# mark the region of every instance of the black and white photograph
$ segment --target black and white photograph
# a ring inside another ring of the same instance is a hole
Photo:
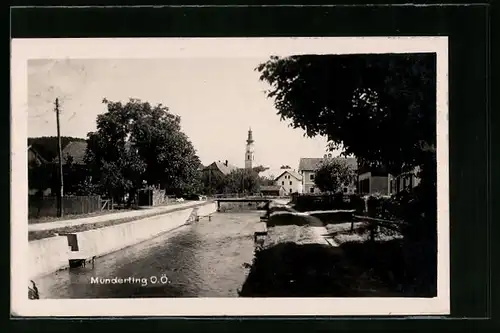
[[[352,38],[48,39],[12,40],[12,183],[12,258],[13,310],[22,315],[50,316],[317,315],[412,315],[449,313],[448,104],[447,41],[446,37]]]

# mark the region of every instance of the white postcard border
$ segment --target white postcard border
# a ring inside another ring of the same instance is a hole
[[[167,316],[260,316],[275,315],[286,316],[427,315],[442,315],[450,313],[449,238],[448,78],[448,37],[333,37],[329,38],[133,38],[87,39],[13,39],[11,45],[11,251],[11,314],[17,316]],[[284,56],[295,54],[415,53],[417,52],[435,52],[437,56],[437,146],[438,188],[438,295],[434,298],[162,298],[140,299],[99,299],[29,300],[27,290],[28,276],[27,272],[28,234],[27,156],[26,151],[28,107],[27,102],[27,63],[29,59],[104,59],[201,58],[214,57],[218,58]]]

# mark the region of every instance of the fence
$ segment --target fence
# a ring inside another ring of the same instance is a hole
[[[242,193],[224,193],[220,194],[215,194],[210,197],[217,198],[249,198],[256,197],[254,198],[259,198],[263,197],[259,194],[255,193],[248,194]]]
[[[100,196],[65,196],[63,199],[63,211],[64,215],[74,215],[91,213],[99,211],[102,209],[102,201]],[[57,216],[58,208],[57,201],[57,197],[45,197],[29,196],[29,218],[52,217]]]
[[[354,224],[356,220],[359,221],[365,222],[367,223],[370,235],[369,237],[371,241],[375,241],[375,239],[379,233],[386,233],[388,232],[394,235],[402,235],[405,225],[404,221],[388,220],[381,219],[375,218],[371,218],[373,217],[355,215],[351,225],[351,231],[355,230],[354,229]]]
[[[296,193],[292,195],[292,202],[297,210],[301,211],[318,210],[355,209],[359,214],[365,210],[365,202],[359,195],[353,194],[349,195],[337,194],[298,194]]]
[[[165,194],[165,190],[153,189],[141,189],[138,193],[138,202],[139,206],[155,206],[160,205],[166,202],[167,198]]]

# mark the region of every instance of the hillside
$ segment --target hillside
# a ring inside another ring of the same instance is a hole
[[[56,135],[51,137],[38,137],[28,138],[28,145],[31,145],[44,159],[48,161],[52,161],[57,155],[57,139]],[[83,138],[69,137],[61,137],[62,149],[69,143],[75,141],[87,141]]]

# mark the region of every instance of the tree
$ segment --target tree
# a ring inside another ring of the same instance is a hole
[[[231,193],[254,193],[259,191],[260,185],[258,173],[253,170],[247,169],[238,169],[233,171],[227,176],[226,185],[226,192]]]
[[[435,120],[436,116],[436,54],[353,55],[307,55],[282,58],[274,57],[256,68],[261,74],[260,79],[268,83],[272,87],[267,93],[268,97],[273,98],[279,114],[283,120],[291,120],[291,127],[304,129],[307,136],[323,135],[327,137],[332,149],[342,146],[346,155],[355,155],[361,163],[384,165],[392,174],[399,174],[425,162],[428,158],[429,146],[432,150],[436,142]]]
[[[391,174],[397,175],[420,165],[419,203],[424,214],[413,214],[406,217],[408,221],[421,222],[420,216],[424,216],[429,232],[422,232],[430,238],[434,236],[437,216],[436,157],[436,55],[432,53],[417,54],[306,55],[281,58],[274,56],[255,69],[261,73],[260,80],[268,83],[271,87],[267,92],[268,97],[274,99],[274,104],[282,120],[290,121],[291,127],[303,129],[308,137],[320,135],[329,139],[329,149],[342,148],[344,155],[355,155],[361,165],[384,166]]]
[[[203,193],[209,195],[215,194],[219,194],[224,192],[226,188],[226,176],[220,172],[211,170],[208,170],[202,173],[202,179]]]
[[[200,187],[200,161],[193,146],[186,135],[181,131],[180,122],[180,117],[169,112],[169,109],[161,104],[154,106],[136,99],[131,99],[125,104],[104,99],[103,103],[107,106],[107,112],[97,116],[97,131],[88,133],[86,162],[91,168],[93,179],[101,184],[109,194],[116,198],[120,198],[126,193],[130,193],[132,197],[145,181],[150,185],[158,185],[163,188],[169,193],[176,194],[195,191]]]
[[[260,173],[264,171],[270,169],[267,167],[265,167],[261,165],[251,168],[254,169],[252,170],[258,173]]]
[[[290,169],[292,168],[288,165],[283,165],[279,168],[282,169]]]
[[[356,178],[356,171],[343,159],[325,159],[318,166],[315,172],[315,177],[314,181],[316,185],[321,191],[328,192],[339,192],[343,187],[352,185]]]
[[[259,176],[259,182],[261,186],[270,186],[275,185],[275,183],[274,179],[266,177]]]

